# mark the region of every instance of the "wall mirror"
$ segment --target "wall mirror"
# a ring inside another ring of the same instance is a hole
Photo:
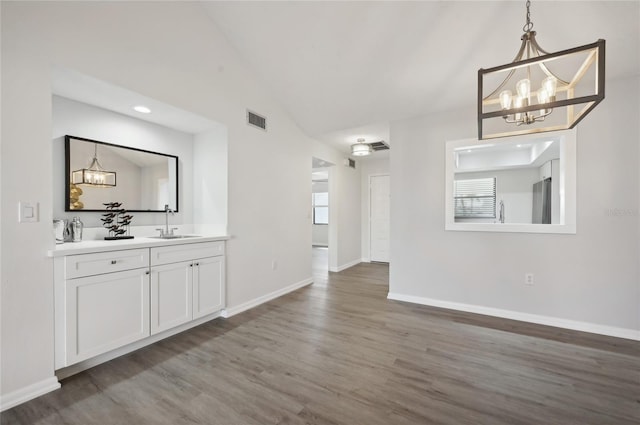
[[[560,131],[484,141],[473,139],[446,142],[445,217],[445,230],[465,231],[556,233],[576,233],[576,130]]]
[[[105,211],[104,202],[121,202],[124,209],[134,212],[164,212],[166,204],[174,211],[178,211],[178,156],[148,151],[67,135],[65,139],[65,211]]]

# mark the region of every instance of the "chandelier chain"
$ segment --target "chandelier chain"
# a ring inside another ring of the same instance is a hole
[[[523,27],[523,31],[526,33],[530,32],[533,28],[533,23],[530,18],[530,7],[531,3],[530,0],[527,0],[526,5],[526,11],[527,9],[526,18],[526,23]]]

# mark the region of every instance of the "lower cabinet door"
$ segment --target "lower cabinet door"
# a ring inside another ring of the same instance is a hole
[[[149,278],[147,268],[66,280],[66,342],[66,364],[69,365],[87,359],[149,336]]]
[[[193,275],[193,292],[193,318],[195,319],[220,310],[224,308],[225,298],[224,285],[225,279],[224,272],[225,256],[217,256],[194,260]]]
[[[157,266],[153,266],[151,270],[151,334],[155,334],[174,327],[192,320],[192,278],[193,262],[189,261]]]

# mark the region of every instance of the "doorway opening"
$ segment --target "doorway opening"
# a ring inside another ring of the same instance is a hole
[[[331,224],[330,219],[330,210],[331,206],[329,201],[330,197],[329,190],[330,168],[333,164],[321,159],[313,157],[311,178],[312,188],[311,210],[312,254],[312,274],[315,284],[326,284],[328,278],[329,264],[329,253],[330,247],[329,240],[330,228]]]

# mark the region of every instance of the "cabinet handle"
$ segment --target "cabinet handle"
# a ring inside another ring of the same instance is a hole
[[[145,274],[148,275],[150,274],[150,271],[146,271]]]
[[[190,267],[193,267],[193,263],[192,264],[191,262]]]
[[[195,263],[196,266],[199,266],[199,263]]]
[[[111,263],[112,265],[117,263],[117,260],[111,260]]]

